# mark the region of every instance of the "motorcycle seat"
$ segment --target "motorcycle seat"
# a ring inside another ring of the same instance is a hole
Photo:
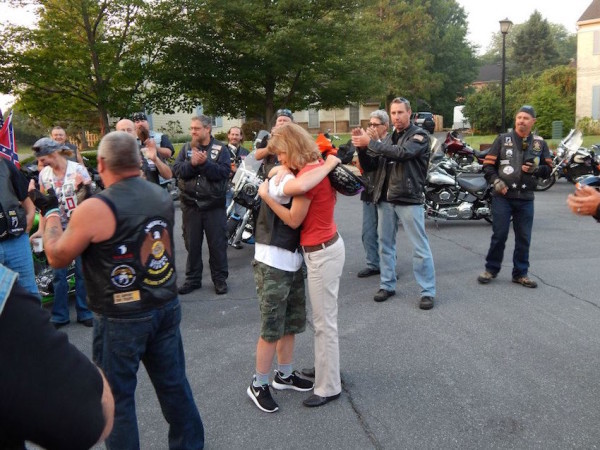
[[[488,147],[487,149],[479,151],[480,150],[473,149],[473,152],[476,157],[481,160],[485,158],[489,152],[491,147]]]
[[[478,176],[476,177],[458,177],[457,181],[460,187],[466,191],[474,193],[487,189],[488,184],[486,180],[483,176]]]

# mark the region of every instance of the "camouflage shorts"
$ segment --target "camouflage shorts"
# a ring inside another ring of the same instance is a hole
[[[295,272],[290,272],[278,269],[257,261],[253,261],[254,274],[261,313],[261,328],[260,335],[266,342],[273,342],[288,334],[297,334],[303,332],[306,327],[306,311],[304,277],[301,269]]]

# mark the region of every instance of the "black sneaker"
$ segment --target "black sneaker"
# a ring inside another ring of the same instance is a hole
[[[228,287],[226,282],[224,281],[216,281],[214,285],[216,294],[218,295],[222,295],[227,293],[228,291]]]
[[[179,294],[184,295],[188,294],[193,291],[197,289],[200,289],[202,286],[201,282],[199,283],[194,283],[186,281],[183,285],[183,286],[179,287],[178,292]]]
[[[255,387],[252,382],[246,391],[248,395],[259,409],[265,412],[270,413],[276,412],[279,409],[277,404],[272,397],[270,392],[269,385],[264,385],[260,387]]]
[[[388,291],[384,289],[379,289],[379,291],[375,294],[374,299],[375,302],[383,302],[387,300],[390,297],[395,295],[395,291]]]
[[[282,378],[280,371],[275,370],[275,375],[272,384],[273,388],[280,390],[284,390],[291,389],[298,391],[305,392],[313,389],[313,382],[302,378],[298,376],[298,372],[294,371],[288,378]]]

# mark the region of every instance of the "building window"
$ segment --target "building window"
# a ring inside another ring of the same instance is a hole
[[[594,120],[599,120],[600,118],[600,85],[597,85],[592,87],[592,108],[591,112],[593,121]]]
[[[349,126],[352,127],[359,127],[360,125],[359,108],[357,105],[353,105],[349,106]]]
[[[600,30],[595,30],[593,33],[593,55],[599,55],[600,53]]]
[[[316,109],[309,109],[308,112],[308,128],[319,128],[320,124],[319,119],[319,111]]]
[[[214,127],[222,127],[223,125],[223,119],[220,115],[219,117],[211,117],[211,125]]]
[[[201,105],[197,105],[195,109],[195,115],[198,116],[202,115],[203,113],[203,106]]]

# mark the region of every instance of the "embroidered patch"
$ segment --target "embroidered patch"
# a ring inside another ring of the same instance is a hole
[[[507,166],[503,168],[502,171],[504,174],[509,175],[513,173],[514,172],[514,168],[511,166]]]
[[[215,150],[213,146],[213,150],[212,148],[211,151],[210,155],[212,160],[216,160],[217,157],[219,153],[219,150]]]
[[[506,152],[506,157],[508,158],[512,158],[513,154],[513,153],[512,149],[507,149]]]
[[[132,285],[136,279],[136,275],[135,271],[132,266],[126,265],[119,265],[112,270],[111,275],[111,280],[112,284],[119,288],[126,288]]]
[[[161,218],[150,220],[145,226],[142,241],[140,245],[140,261],[145,271],[142,282],[147,285],[152,286],[159,286],[164,284],[172,278],[175,274],[173,259],[173,253],[171,247],[171,240],[167,222]]]
[[[511,136],[506,136],[505,139],[505,145],[511,146],[513,145],[512,138]]]
[[[423,142],[424,138],[422,135],[416,134],[413,136],[414,141],[415,140],[421,142]]]
[[[113,249],[112,260],[115,261],[121,261],[132,260],[134,256],[132,248],[133,243],[129,242],[122,242],[115,245]]]
[[[113,294],[113,298],[114,304],[128,303],[133,302],[140,301],[141,297],[140,296],[140,292],[141,291],[138,290],[134,291],[121,293],[117,293]]]

